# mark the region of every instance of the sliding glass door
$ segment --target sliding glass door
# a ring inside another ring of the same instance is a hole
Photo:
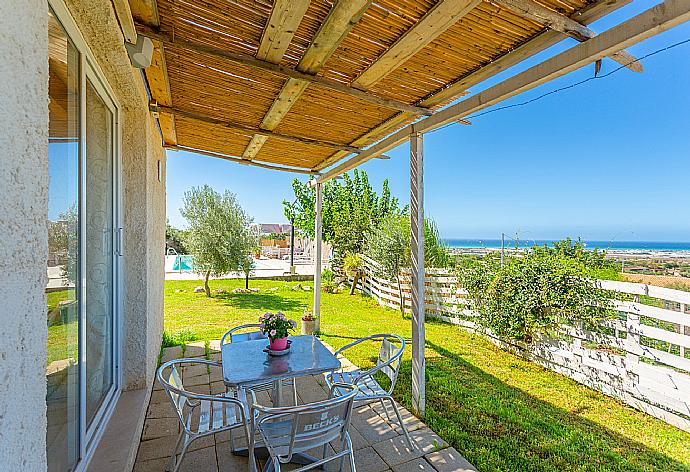
[[[49,207],[48,239],[49,245],[47,300],[48,344],[47,387],[47,451],[49,472],[79,470],[101,431],[118,389],[118,310],[119,217],[119,178],[117,108],[106,87],[80,47],[76,45],[55,12],[51,8],[49,26]]]

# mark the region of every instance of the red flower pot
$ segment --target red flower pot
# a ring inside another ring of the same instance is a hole
[[[271,350],[276,351],[281,351],[287,349],[288,344],[288,340],[287,336],[282,338],[278,338],[270,340],[269,347]]]

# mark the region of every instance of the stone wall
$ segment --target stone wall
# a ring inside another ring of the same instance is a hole
[[[3,64],[0,71],[0,278],[4,295],[0,307],[0,454],[3,470],[41,471],[46,469],[46,384],[45,375],[47,334],[45,286],[47,281],[46,268],[47,256],[48,167],[47,154],[48,132],[48,54],[47,43],[48,13],[44,0],[2,0],[0,4],[0,54]]]

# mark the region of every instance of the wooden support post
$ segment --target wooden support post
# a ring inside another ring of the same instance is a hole
[[[314,284],[313,291],[314,299],[313,314],[315,318],[315,330],[320,332],[320,316],[321,294],[322,248],[322,190],[323,184],[317,182],[316,187],[315,218],[314,261]]]
[[[412,355],[412,393],[413,407],[418,415],[423,416],[425,412],[425,281],[424,254],[424,207],[423,202],[424,196],[423,173],[423,134],[413,131],[410,138],[410,205],[411,227],[411,246],[412,258],[411,277]]]

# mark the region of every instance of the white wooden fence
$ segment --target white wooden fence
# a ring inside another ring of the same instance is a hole
[[[685,430],[690,432],[690,293],[643,284],[600,280],[603,289],[619,292],[615,306],[619,314],[618,318],[604,321],[600,329],[588,330],[573,326],[562,326],[562,336],[556,339],[540,339],[529,345],[499,339],[488,330],[481,328],[475,321],[478,314],[470,309],[471,303],[455,276],[444,270],[426,271],[426,316],[479,332],[501,347],[607,394],[618,398],[630,405]],[[367,261],[366,276],[359,286],[362,291],[372,296],[382,305],[400,310],[398,288],[395,282],[373,276],[371,261]],[[410,310],[410,275],[404,273],[401,278],[405,309]]]

